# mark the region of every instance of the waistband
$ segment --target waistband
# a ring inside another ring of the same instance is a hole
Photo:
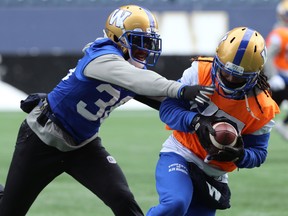
[[[64,127],[61,122],[60,122],[52,111],[46,98],[40,100],[37,106],[39,107],[42,112],[41,113],[37,118],[37,122],[43,127],[44,127],[48,120],[49,119],[58,126],[62,130],[69,134],[70,134]]]

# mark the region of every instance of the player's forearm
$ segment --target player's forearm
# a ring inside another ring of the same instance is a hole
[[[181,131],[186,132],[191,132],[191,128],[190,125],[196,113],[190,111],[188,102],[178,100],[169,98],[166,98],[161,104],[159,112],[160,118],[163,122],[167,124],[172,129]]]
[[[178,96],[178,92],[182,84],[175,81],[168,80],[155,72],[154,71],[141,69],[135,67],[120,57],[115,55],[105,55],[93,60],[91,63],[89,63],[84,72],[87,77],[88,77],[107,82],[120,86],[136,93],[136,94],[150,96],[159,96],[176,98]]]

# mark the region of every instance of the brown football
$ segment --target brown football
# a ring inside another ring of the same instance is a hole
[[[215,147],[219,149],[223,149],[223,146],[234,146],[237,140],[238,133],[234,126],[226,122],[218,122],[212,125],[215,131],[215,136],[209,135],[212,143]]]

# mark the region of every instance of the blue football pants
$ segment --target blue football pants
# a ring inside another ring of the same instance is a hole
[[[194,192],[193,183],[189,174],[189,165],[185,159],[181,156],[175,153],[170,152],[166,153],[161,153],[156,167],[156,187],[159,197],[159,204],[149,209],[146,216],[211,216],[215,216],[217,210],[208,208],[198,202],[197,196],[193,196],[193,190]]]

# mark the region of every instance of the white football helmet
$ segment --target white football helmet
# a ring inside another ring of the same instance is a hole
[[[139,63],[146,66],[154,66],[157,62],[162,50],[162,41],[158,32],[158,23],[154,15],[148,10],[142,7],[135,5],[127,5],[119,8],[113,11],[108,18],[106,22],[106,26],[105,31],[106,35],[120,47],[124,54],[127,60],[130,58]]]

